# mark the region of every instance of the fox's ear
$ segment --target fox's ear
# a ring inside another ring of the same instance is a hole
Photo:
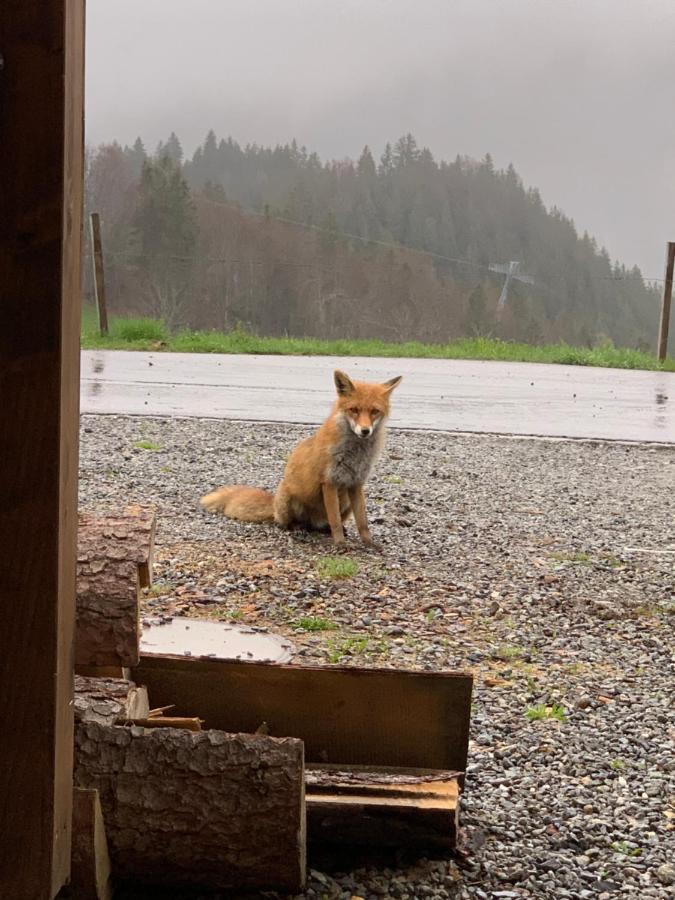
[[[398,376],[393,378],[386,382],[382,385],[385,389],[388,394],[395,389],[402,380],[402,376]]]
[[[334,380],[337,391],[339,395],[348,395],[354,391],[354,385],[350,378],[343,372],[339,370],[335,370],[334,375]]]

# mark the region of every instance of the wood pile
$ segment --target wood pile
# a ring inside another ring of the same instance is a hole
[[[404,730],[401,718],[392,717],[390,700],[381,702],[393,673],[364,672],[364,678],[330,669],[222,663],[216,685],[209,663],[172,657],[140,658],[140,590],[151,585],[155,519],[153,511],[132,506],[121,515],[99,518],[81,514],[79,527],[75,699],[73,885],[82,900],[109,900],[112,880],[179,889],[189,886],[221,891],[301,891],[305,878],[307,840],[331,844],[359,844],[447,851],[456,845],[458,804],[463,772],[434,767],[442,759],[465,767],[471,679],[440,683],[402,676],[399,687],[401,703],[428,725],[426,751],[420,754],[422,769],[405,762],[416,756],[419,739]],[[383,739],[387,731],[396,765],[373,765],[382,741],[364,742],[361,718]],[[319,748],[331,746],[340,761],[351,739],[343,733],[348,727],[360,735],[356,743],[367,764],[340,764]],[[459,723],[451,733],[437,715],[447,709]],[[317,725],[316,711],[330,707],[336,714]],[[322,759],[304,767],[306,747]],[[259,725],[265,718],[273,723],[275,738]],[[143,684],[130,679],[131,666]]]

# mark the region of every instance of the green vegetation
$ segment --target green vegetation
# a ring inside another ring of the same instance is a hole
[[[316,632],[334,630],[338,627],[335,623],[330,620],[320,617],[305,617],[300,619],[295,623],[295,626],[309,632]]]
[[[611,768],[616,771],[622,771],[626,769],[626,765],[625,761],[619,758],[615,758],[617,759],[612,760],[610,764]]]
[[[550,554],[550,558],[556,561],[561,562],[573,563],[587,565],[591,563],[591,558],[586,552],[555,552]]]
[[[429,344],[418,342],[391,343],[379,340],[321,340],[312,338],[260,337],[239,328],[226,333],[215,331],[181,331],[171,336],[162,323],[148,318],[133,318],[111,317],[108,337],[98,335],[95,316],[90,308],[83,315],[82,344],[83,349],[105,349],[236,354],[323,355],[348,357],[355,356],[461,359],[545,363],[616,368],[675,371],[675,358],[669,357],[662,366],[650,353],[604,345],[590,349],[573,347],[563,343],[537,346],[484,337],[462,339],[443,344]]]
[[[358,564],[354,561],[348,558],[336,557],[322,557],[317,560],[316,565],[318,573],[322,577],[337,578],[348,578],[357,574],[359,570]]]
[[[639,857],[642,853],[641,848],[632,846],[629,842],[623,840],[612,843],[611,846],[614,851],[621,854],[632,858]]]
[[[520,659],[523,655],[523,649],[519,647],[507,645],[501,645],[491,650],[491,658],[506,661],[511,661]]]
[[[157,452],[163,448],[158,444],[149,440],[140,440],[134,443],[135,448],[144,450]]]
[[[545,704],[538,704],[526,710],[526,717],[532,721],[555,719],[564,724],[567,720],[566,714],[563,706],[558,704],[552,704],[550,707]]]
[[[332,663],[338,663],[343,656],[361,656],[366,652],[370,640],[366,637],[350,637],[337,641],[330,641],[328,644],[328,660]]]

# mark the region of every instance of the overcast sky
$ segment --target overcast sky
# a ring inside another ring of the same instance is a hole
[[[379,155],[385,142],[410,131],[440,159],[462,154],[480,157],[490,151],[498,167],[513,162],[526,184],[539,187],[546,205],[558,205],[623,263],[639,263],[645,275],[662,277],[666,239],[675,240],[675,0],[88,0],[87,136],[93,145],[114,139],[130,144],[139,134],[149,150],[175,129],[189,155],[212,127],[220,138],[231,135],[241,143],[285,143],[293,137],[325,158],[356,157],[366,143]]]

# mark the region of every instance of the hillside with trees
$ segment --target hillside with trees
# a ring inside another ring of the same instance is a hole
[[[608,339],[621,346],[650,347],[657,327],[658,293],[643,281],[640,270],[619,264],[587,234],[579,235],[572,220],[555,207],[547,209],[536,189],[525,187],[513,166],[497,170],[489,156],[480,161],[458,156],[452,162],[438,161],[409,134],[386,146],[377,160],[366,146],[358,160],[325,161],[294,143],[269,148],[218,139],[212,131],[190,159],[185,159],[179,139],[173,133],[149,155],[139,138],[131,148],[112,143],[88,152],[86,210],[101,213],[109,300],[112,312],[150,315],[164,319],[170,328],[230,329],[240,325],[260,334],[336,338],[373,337],[391,340],[443,341],[470,335],[490,335],[536,343],[561,340],[587,347]],[[516,260],[534,283],[512,282],[502,311],[497,307],[505,276],[490,267]]]

